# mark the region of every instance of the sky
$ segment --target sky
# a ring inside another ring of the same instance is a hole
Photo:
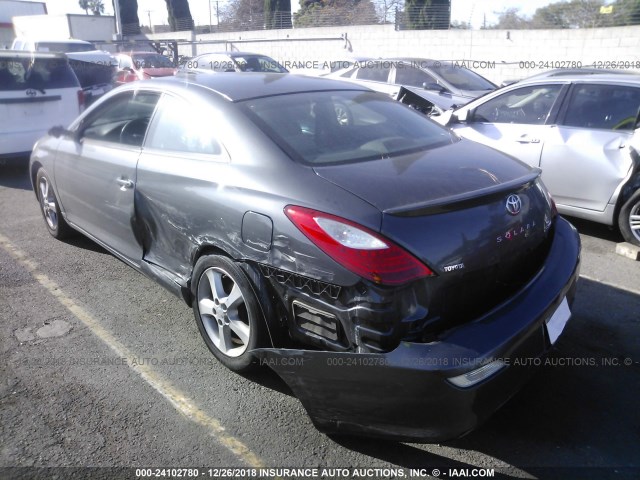
[[[519,8],[521,13],[527,15],[532,15],[536,9],[560,0],[452,0],[452,20],[470,22],[474,28],[480,28],[486,15],[487,24],[496,23],[498,13],[508,8]],[[150,17],[153,24],[167,24],[167,16],[165,0],[138,0],[138,15],[142,25],[148,25]],[[216,0],[189,0],[190,8],[196,25],[209,24],[209,2],[211,5],[211,11],[215,24],[215,12]],[[50,14],[79,13],[85,12],[79,7],[77,0],[47,0],[47,9]],[[113,11],[111,0],[104,0],[105,8],[105,14],[112,15]],[[220,9],[229,0],[218,0]],[[298,5],[298,0],[290,0],[295,10]]]

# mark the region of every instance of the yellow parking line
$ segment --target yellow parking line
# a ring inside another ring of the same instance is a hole
[[[47,276],[39,272],[37,263],[28,258],[26,254],[12,244],[8,238],[0,234],[0,246],[10,255],[25,267],[38,282],[65,307],[68,311],[85,325],[119,357],[127,359],[127,365],[133,370],[153,388],[170,402],[174,408],[192,421],[210,430],[219,443],[248,465],[257,468],[265,467],[258,456],[239,440],[228,433],[218,419],[211,417],[195,405],[187,396],[147,365],[142,365],[135,361],[139,356],[135,355],[120,342],[93,317],[89,312],[79,305],[70,297],[53,281]]]

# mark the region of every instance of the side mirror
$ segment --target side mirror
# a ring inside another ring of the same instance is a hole
[[[73,135],[73,132],[70,131],[61,126],[55,126],[51,128],[50,128],[48,132],[49,135],[54,137],[56,138],[60,138],[60,137]]]
[[[433,90],[437,91],[441,93],[446,91],[446,89],[442,86],[435,82],[426,82],[424,83],[423,84],[423,88],[426,90]]]

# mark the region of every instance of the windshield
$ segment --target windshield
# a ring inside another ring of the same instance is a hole
[[[308,164],[338,164],[356,161],[373,160],[432,148],[453,142],[452,137],[448,131],[415,111],[378,93],[357,91],[327,91],[323,92],[309,92],[248,100],[242,103],[244,110],[261,129],[295,160]]]
[[[48,52],[62,52],[66,53],[83,52],[92,51],[96,50],[95,46],[91,44],[62,42],[38,42],[37,47],[37,51]]]
[[[438,66],[434,65],[430,67],[433,71],[442,77],[446,81],[454,87],[461,90],[474,91],[493,90],[497,87],[486,79],[478,74],[464,67],[458,66],[451,64],[442,64]]]
[[[166,56],[154,53],[149,53],[147,54],[136,54],[132,55],[133,61],[137,69],[142,68],[174,68],[174,66],[170,59]]]
[[[245,55],[247,56],[236,56],[232,57],[240,70],[244,72],[254,72],[277,73],[288,73],[288,71],[275,60],[267,56]]]

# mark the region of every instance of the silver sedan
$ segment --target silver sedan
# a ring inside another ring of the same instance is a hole
[[[574,75],[526,80],[502,89],[472,102],[454,111],[449,118],[442,116],[441,123],[446,123],[459,135],[505,152],[543,171],[542,178],[552,194],[561,213],[609,225],[618,226],[626,241],[640,246],[640,132],[638,128],[638,114],[640,106],[640,75]]]

